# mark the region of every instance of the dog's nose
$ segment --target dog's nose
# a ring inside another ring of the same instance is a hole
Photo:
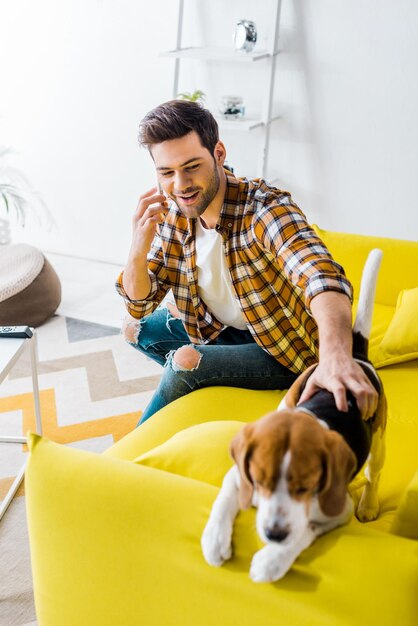
[[[276,526],[272,526],[274,527],[264,529],[265,534],[268,540],[273,541],[281,542],[282,541],[289,535],[289,531],[286,529],[282,527]]]

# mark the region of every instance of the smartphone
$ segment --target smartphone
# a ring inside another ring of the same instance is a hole
[[[157,186],[159,194],[166,196],[166,195],[163,190],[161,184],[157,178]]]
[[[158,179],[157,180],[157,186],[159,194],[164,195],[166,204],[167,204],[167,196],[165,192],[164,192],[160,183]],[[165,210],[161,211],[161,218],[164,219],[166,215],[168,209],[168,205],[167,207],[163,207],[164,209]],[[158,224],[158,227],[162,226],[160,225],[162,224]]]

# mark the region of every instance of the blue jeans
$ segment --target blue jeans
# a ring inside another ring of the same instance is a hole
[[[128,343],[164,367],[164,373],[156,391],[140,420],[139,426],[165,405],[195,390],[211,386],[230,386],[257,390],[288,389],[298,376],[278,362],[257,344],[249,331],[226,327],[214,341],[204,345],[192,345],[180,319],[173,317],[166,308],[159,308],[152,314],[135,323],[138,329],[135,342],[127,339]],[[191,366],[186,367],[180,364],[180,354],[177,360],[173,353],[183,346],[191,346],[198,354],[194,353],[196,362]]]

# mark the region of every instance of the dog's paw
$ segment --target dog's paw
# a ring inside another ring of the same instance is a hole
[[[201,540],[201,545],[204,557],[208,564],[214,566],[220,566],[232,556],[232,547],[231,543],[232,533],[232,527],[228,527],[227,525],[209,521],[203,532]]]
[[[359,521],[363,523],[373,521],[378,518],[379,512],[379,503],[376,495],[367,494],[365,490],[362,495],[356,511],[356,516]]]
[[[254,555],[251,565],[250,572],[250,578],[255,582],[274,582],[280,579],[285,575],[292,565],[294,559],[290,557],[289,553],[278,545],[268,544]]]
[[[373,521],[377,519],[379,514],[379,505],[365,506],[360,503],[356,511],[356,517],[360,522],[365,523]]]

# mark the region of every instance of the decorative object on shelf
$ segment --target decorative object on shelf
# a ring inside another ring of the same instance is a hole
[[[235,28],[234,37],[233,36],[235,50],[239,51],[243,51],[247,53],[251,52],[254,48],[257,40],[257,31],[255,23],[252,21],[243,19],[238,22],[237,23]]]
[[[239,96],[223,96],[221,100],[221,106],[219,110],[225,119],[236,119],[243,118],[245,114],[245,109],[243,97]]]
[[[193,102],[199,102],[204,103],[205,101],[206,95],[203,91],[199,90],[195,90],[194,92],[184,92],[177,95],[177,99],[185,100]]]

